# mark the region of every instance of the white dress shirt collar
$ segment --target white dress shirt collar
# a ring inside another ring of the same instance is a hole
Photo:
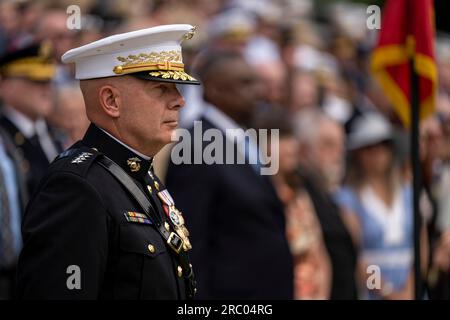
[[[226,129],[234,129],[243,128],[237,124],[234,120],[216,107],[210,104],[208,104],[205,108],[204,113],[203,111],[203,116],[218,128],[224,132],[226,132]]]
[[[18,129],[24,136],[28,139],[34,136],[37,132],[37,127],[38,125],[41,129],[43,125],[46,129],[45,121],[42,119],[35,121],[32,120],[19,111],[9,106],[4,106],[4,114]]]

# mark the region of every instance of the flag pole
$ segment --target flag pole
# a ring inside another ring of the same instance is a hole
[[[422,297],[422,288],[423,284],[421,270],[421,249],[420,251],[421,228],[422,220],[421,222],[420,208],[419,204],[421,188],[421,178],[420,157],[419,136],[420,132],[419,125],[419,96],[420,98],[419,91],[420,89],[418,76],[414,68],[414,56],[412,55],[410,59],[411,110],[411,159],[413,179],[413,206],[414,228],[413,236],[414,238],[414,287],[415,299],[419,301]]]

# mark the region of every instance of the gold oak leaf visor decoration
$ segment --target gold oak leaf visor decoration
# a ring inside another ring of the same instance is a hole
[[[126,57],[120,56],[116,59],[123,63],[114,67],[113,72],[119,75],[129,74],[141,78],[148,80],[153,80],[166,82],[200,84],[198,80],[185,72],[181,56],[181,51],[173,50],[167,51],[145,53],[141,53],[137,55],[129,55]]]

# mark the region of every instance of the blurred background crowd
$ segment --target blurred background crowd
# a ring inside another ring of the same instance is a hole
[[[0,56],[36,41],[49,41],[53,47],[53,59],[57,66],[56,77],[47,83],[25,80],[14,82],[0,77],[1,122],[0,175],[1,211],[12,213],[0,215],[0,244],[12,233],[16,255],[20,250],[20,215],[49,162],[60,152],[82,137],[89,123],[84,113],[84,102],[71,66],[62,64],[59,57],[68,50],[109,35],[163,24],[188,23],[198,27],[197,35],[185,43],[183,60],[192,74],[203,80],[203,85],[180,87],[187,102],[181,113],[181,125],[188,128],[212,103],[243,127],[280,129],[280,169],[270,180],[283,209],[284,235],[289,246],[293,266],[292,285],[295,299],[412,299],[414,295],[413,274],[413,225],[409,133],[404,130],[389,101],[369,71],[369,58],[377,38],[377,31],[366,28],[368,4],[383,5],[382,1],[244,0],[132,0],[44,0],[34,1],[0,0]],[[437,23],[436,54],[439,76],[436,112],[420,123],[420,149],[423,187],[420,202],[423,225],[421,241],[423,278],[426,285],[426,297],[432,299],[449,299],[450,292],[450,96],[450,29],[442,21],[437,0]],[[192,184],[197,195],[183,202],[183,190],[193,181],[176,179],[166,157],[161,156],[156,164],[160,177],[166,177],[169,191],[182,185],[173,198],[181,198],[180,206],[193,230],[193,261],[201,280],[208,267],[216,270],[218,280],[208,280],[218,284],[222,275],[195,251],[205,247],[196,236],[196,230],[202,231],[201,223],[193,220],[204,218],[188,212],[201,209],[194,202],[206,202],[210,193],[201,194],[208,185]],[[16,259],[0,259],[0,298],[10,298],[10,279]],[[81,30],[67,29],[67,7],[74,4],[81,8]],[[247,255],[269,255],[264,263],[277,265],[280,259],[261,249],[244,253],[237,248],[231,248],[235,253],[235,262]],[[222,295],[205,284],[203,298],[245,298],[245,293]],[[373,264],[381,269],[381,286],[372,289],[368,284]],[[262,273],[255,281],[263,285],[271,277],[270,289],[276,292],[277,278],[282,275]],[[208,212],[220,212],[221,201],[210,201]],[[240,268],[258,269],[266,266],[241,264]],[[229,212],[231,225],[239,212]],[[16,132],[10,128],[16,123]]]

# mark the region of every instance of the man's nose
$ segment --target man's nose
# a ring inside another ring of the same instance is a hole
[[[186,102],[184,98],[181,94],[177,94],[179,95],[179,102],[180,108],[184,106]]]
[[[185,100],[183,96],[182,96],[178,90],[176,90],[175,95],[171,108],[175,109],[179,109],[183,107],[185,104]]]

